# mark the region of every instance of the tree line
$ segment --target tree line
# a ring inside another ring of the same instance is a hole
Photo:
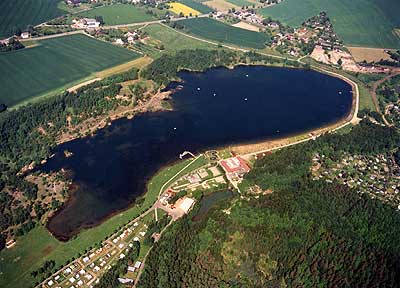
[[[252,51],[244,53],[240,52],[236,52],[229,50],[212,50],[196,49],[194,50],[182,50],[173,55],[166,54],[155,60],[143,71],[142,76],[148,79],[151,79],[161,86],[166,86],[170,81],[178,79],[176,73],[183,70],[194,71],[204,71],[208,68],[233,66],[239,64],[273,64],[282,63],[287,66],[308,68],[309,67],[294,61],[283,59],[285,60],[262,55]]]
[[[59,135],[67,130],[68,125],[76,125],[90,118],[102,115],[118,107],[122,103],[113,96],[118,94],[121,88],[120,82],[137,79],[138,75],[138,70],[134,68],[128,71],[109,77],[80,88],[74,92],[65,92],[61,94],[14,110],[6,111],[0,114],[0,168],[2,172],[0,179],[0,235],[11,225],[25,224],[19,233],[25,233],[34,226],[31,222],[33,220],[29,213],[35,210],[38,221],[47,209],[38,204],[40,199],[36,199],[38,190],[37,185],[25,180],[24,176],[18,173],[23,167],[32,163],[38,164],[44,159],[50,156],[52,148],[56,147],[56,140]],[[10,191],[21,191],[26,200],[24,205],[11,196]],[[53,207],[58,207],[60,203],[52,203]],[[21,214],[19,209],[24,209],[27,213]]]
[[[313,141],[280,150],[255,161],[253,170],[244,177],[250,185],[259,185],[262,189],[273,188],[273,193],[245,199],[236,198],[220,204],[218,208],[209,212],[206,217],[192,221],[192,214],[175,223],[166,232],[150,253],[138,287],[339,287],[397,287],[400,279],[400,243],[396,240],[400,231],[400,216],[396,209],[354,189],[336,182],[330,183],[323,180],[313,180],[310,169],[314,152],[332,159],[338,159],[345,152],[373,155],[398,151],[399,132],[392,128],[380,126],[364,120],[347,134],[327,134]],[[192,213],[197,213],[196,206]]]

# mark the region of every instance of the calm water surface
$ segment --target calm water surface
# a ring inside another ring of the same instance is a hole
[[[184,88],[174,93],[171,99],[175,111],[170,111],[142,114],[131,120],[125,119],[115,120],[112,125],[100,130],[95,136],[75,140],[58,146],[55,150],[56,155],[40,169],[44,171],[66,169],[71,172],[73,181],[77,186],[73,196],[59,213],[50,220],[47,227],[58,239],[66,240],[83,228],[96,225],[113,213],[127,208],[137,196],[144,193],[146,181],[162,166],[178,159],[178,154],[185,150],[196,152],[219,146],[257,141],[285,136],[335,122],[349,113],[352,101],[351,86],[344,81],[313,71],[298,70],[257,66],[241,66],[231,70],[220,68],[212,69],[202,73],[181,72],[180,76],[184,81]],[[64,149],[73,152],[73,157],[64,158]]]

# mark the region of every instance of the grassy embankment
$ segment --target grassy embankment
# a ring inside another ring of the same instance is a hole
[[[114,230],[135,218],[152,206],[156,199],[161,188],[167,181],[175,179],[189,172],[202,166],[207,162],[203,155],[175,177],[171,179],[174,175],[187,165],[192,160],[191,158],[160,170],[151,180],[148,184],[148,191],[144,196],[146,200],[139,206],[134,206],[120,213],[94,228],[82,232],[68,242],[60,242],[53,237],[43,226],[38,226],[26,235],[17,239],[17,244],[13,249],[0,252],[0,287],[27,287],[37,281],[31,277],[30,272],[37,269],[47,260],[55,260],[58,267],[96,243],[103,240],[114,232]]]
[[[52,95],[76,84],[96,77],[95,73],[133,60],[139,57],[139,54],[83,35],[72,35],[68,36],[39,41],[38,46],[8,53],[4,53],[0,55],[0,83],[2,83],[0,90],[0,103],[4,103],[9,106],[20,104],[31,100],[39,96]]]
[[[307,19],[317,14],[322,11],[326,11],[331,20],[335,30],[339,36],[347,45],[383,48],[400,48],[400,37],[396,34],[394,29],[400,27],[400,18],[397,13],[400,11],[400,1],[396,0],[356,0],[352,1],[340,0],[306,0],[302,1],[292,0],[286,0],[279,4],[258,10],[260,14],[265,17],[269,16],[291,26],[299,26]]]

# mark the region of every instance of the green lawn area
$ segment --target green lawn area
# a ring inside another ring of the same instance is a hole
[[[258,49],[261,49],[265,47],[264,43],[266,42],[268,37],[266,34],[247,30],[231,26],[222,22],[208,18],[194,18],[177,21],[184,26],[185,31],[189,33],[200,37],[218,42],[236,45],[238,46],[247,47]]]
[[[76,14],[79,16],[90,18],[94,18],[96,16],[102,16],[105,23],[105,25],[114,25],[125,24],[150,21],[157,19],[147,13],[146,15],[145,9],[136,7],[136,6],[128,4],[117,4],[94,9]]]
[[[307,19],[317,14],[322,11],[326,11],[331,20],[338,35],[347,45],[387,48],[400,48],[400,37],[394,33],[394,28],[400,28],[400,0],[355,0],[351,1],[345,0],[305,0],[301,1],[295,0],[286,0],[279,4],[257,11],[265,17],[269,16],[291,26],[298,26]]]
[[[205,5],[200,3],[200,2],[192,0],[179,0],[176,2],[179,2],[196,10],[203,14],[209,13],[214,11],[213,9]]]
[[[151,39],[149,44],[157,45],[162,44],[165,48],[164,52],[156,49],[152,49],[149,53],[152,57],[159,57],[162,53],[169,52],[174,53],[180,50],[187,49],[215,49],[217,46],[197,40],[196,40],[181,34],[177,32],[173,29],[160,24],[154,24],[146,27],[141,30],[147,32]]]
[[[191,159],[181,161],[169,167],[162,169],[152,178],[148,184],[148,191],[145,195],[145,201],[139,206],[135,206],[111,218],[99,226],[82,232],[68,242],[60,242],[53,237],[43,226],[38,226],[26,235],[17,239],[17,244],[12,250],[4,250],[0,252],[0,287],[28,287],[36,281],[31,277],[30,272],[40,267],[44,261],[52,259],[56,261],[56,266],[63,265],[68,260],[92,245],[103,240],[114,232],[114,230],[134,219],[153,205],[161,188],[167,181],[171,179],[169,183],[185,174],[206,164],[206,160],[203,155],[194,162],[175,177],[170,179],[193,160]]]
[[[16,28],[26,29],[27,25],[36,25],[56,17],[63,15],[65,12],[58,7],[60,0],[11,0],[13,1],[2,0],[0,3],[0,38],[13,35]]]
[[[4,103],[8,106],[13,106],[63,87],[65,87],[90,76],[95,72],[103,70],[138,58],[139,54],[117,46],[82,35],[73,35],[40,41],[38,46],[7,53],[0,54],[0,103]]]

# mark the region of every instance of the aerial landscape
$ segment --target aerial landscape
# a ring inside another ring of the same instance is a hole
[[[400,0],[107,0],[1,0],[0,8],[0,287],[77,288],[141,287],[400,287]]]

